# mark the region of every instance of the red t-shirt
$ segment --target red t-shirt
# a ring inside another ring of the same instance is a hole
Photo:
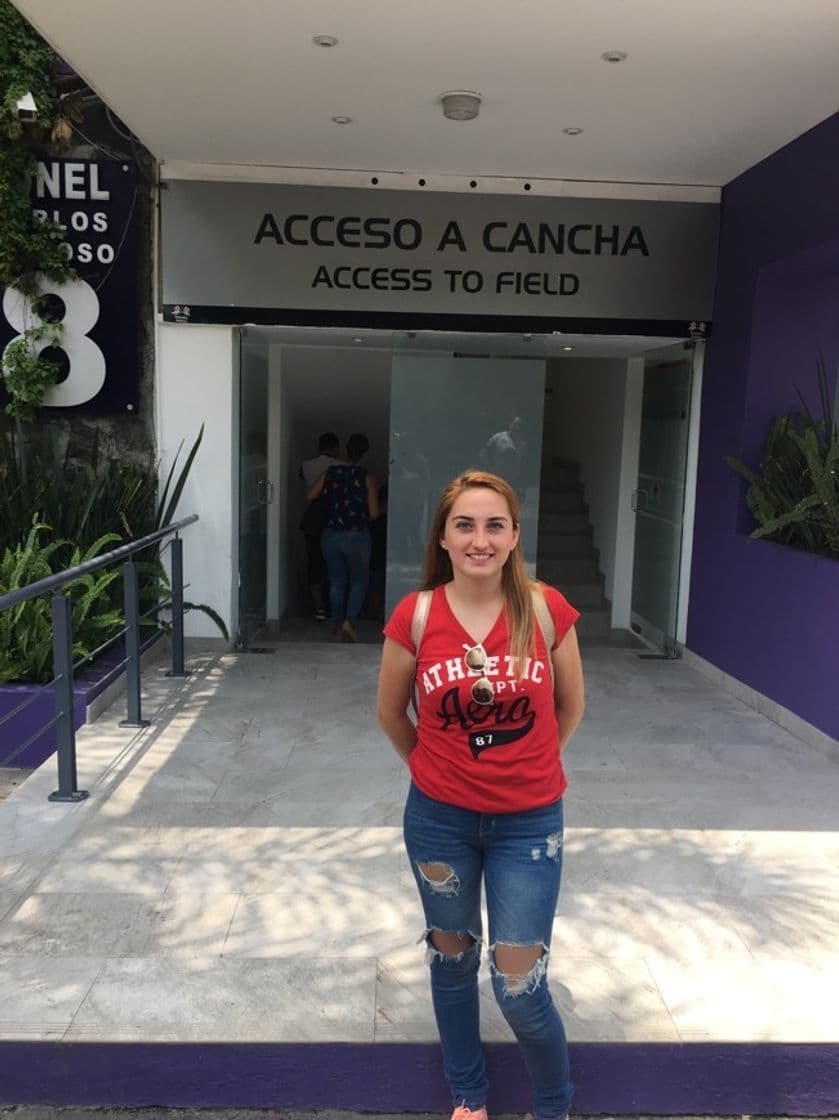
[[[408,761],[412,777],[421,792],[439,801],[484,813],[505,813],[540,807],[559,799],[567,785],[558,750],[558,735],[548,655],[540,626],[534,617],[536,652],[520,682],[509,657],[507,629],[503,610],[482,644],[489,659],[484,674],[466,669],[464,653],[476,644],[455,618],[442,585],[434,590],[417,664],[418,742]],[[410,632],[418,592],[412,592],[399,602],[384,629],[385,635],[415,654]],[[580,615],[555,588],[543,586],[544,595],[555,625],[557,645]],[[493,705],[477,705],[471,697],[472,684],[485,674],[496,686]]]

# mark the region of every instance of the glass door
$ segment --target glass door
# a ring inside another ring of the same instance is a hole
[[[545,374],[545,361],[462,357],[438,353],[397,353],[393,355],[391,380],[390,459],[386,575],[386,611],[388,615],[402,596],[418,586],[427,533],[442,489],[455,476],[470,467],[490,470],[506,478],[517,489],[522,505],[522,544],[531,572],[535,572]]]
[[[640,447],[637,485],[632,496],[632,507],[635,513],[635,532],[631,616],[631,628],[669,657],[678,656],[676,636],[678,616],[686,474],[694,352],[692,343],[680,343],[648,354],[645,361]]]
[[[268,403],[268,358],[264,347],[249,343],[243,330],[240,334],[240,388],[239,411],[240,420],[239,467],[239,612],[237,646],[245,649],[265,623],[267,616],[267,580],[268,506],[274,501],[274,485],[268,478],[267,431]]]

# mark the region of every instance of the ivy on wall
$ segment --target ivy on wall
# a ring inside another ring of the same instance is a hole
[[[37,301],[45,279],[60,283],[72,278],[75,274],[68,261],[61,228],[49,220],[38,220],[32,215],[31,190],[38,147],[48,140],[58,144],[67,139],[68,123],[55,88],[56,55],[7,0],[0,0],[0,285],[15,290],[25,297],[26,327],[3,353],[3,374],[10,399],[5,411],[16,420],[34,420],[48,388],[55,382],[58,367],[41,353],[47,347],[60,345],[62,323],[51,320],[48,306]],[[35,101],[35,111],[22,114],[17,103],[28,93]]]

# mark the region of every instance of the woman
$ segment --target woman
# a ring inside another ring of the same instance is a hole
[[[482,939],[480,895],[483,878],[488,914],[488,951],[494,994],[519,1043],[533,1084],[533,1113],[537,1120],[558,1120],[567,1116],[572,1093],[564,1027],[548,991],[546,969],[561,872],[564,775],[560,756],[584,712],[583,677],[574,624],[579,615],[556,589],[529,582],[519,542],[519,502],[513,489],[498,475],[470,470],[453,481],[443,493],[429,535],[420,591],[400,601],[386,626],[377,700],[378,721],[413,776],[404,816],[406,847],[424,908],[433,1002],[454,1109],[452,1120],[486,1120],[487,1080],[478,1024],[478,973]],[[416,686],[416,725],[407,712]]]
[[[311,503],[323,494],[327,507],[325,525],[321,535],[321,547],[329,578],[329,596],[335,641],[356,642],[358,638],[354,625],[364,603],[368,583],[371,546],[370,525],[379,515],[378,489],[375,477],[363,466],[369,447],[369,440],[363,434],[355,433],[347,440],[347,463],[330,466],[306,491],[306,500]]]

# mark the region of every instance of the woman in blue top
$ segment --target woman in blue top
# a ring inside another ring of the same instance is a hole
[[[326,524],[321,537],[321,548],[328,569],[330,609],[335,629],[335,641],[355,643],[358,639],[354,624],[363,606],[368,584],[371,546],[370,525],[379,515],[378,487],[375,477],[362,465],[369,449],[369,440],[363,434],[355,433],[347,441],[347,463],[329,467],[312,485],[306,493],[307,501],[316,500],[323,492],[328,508]]]

